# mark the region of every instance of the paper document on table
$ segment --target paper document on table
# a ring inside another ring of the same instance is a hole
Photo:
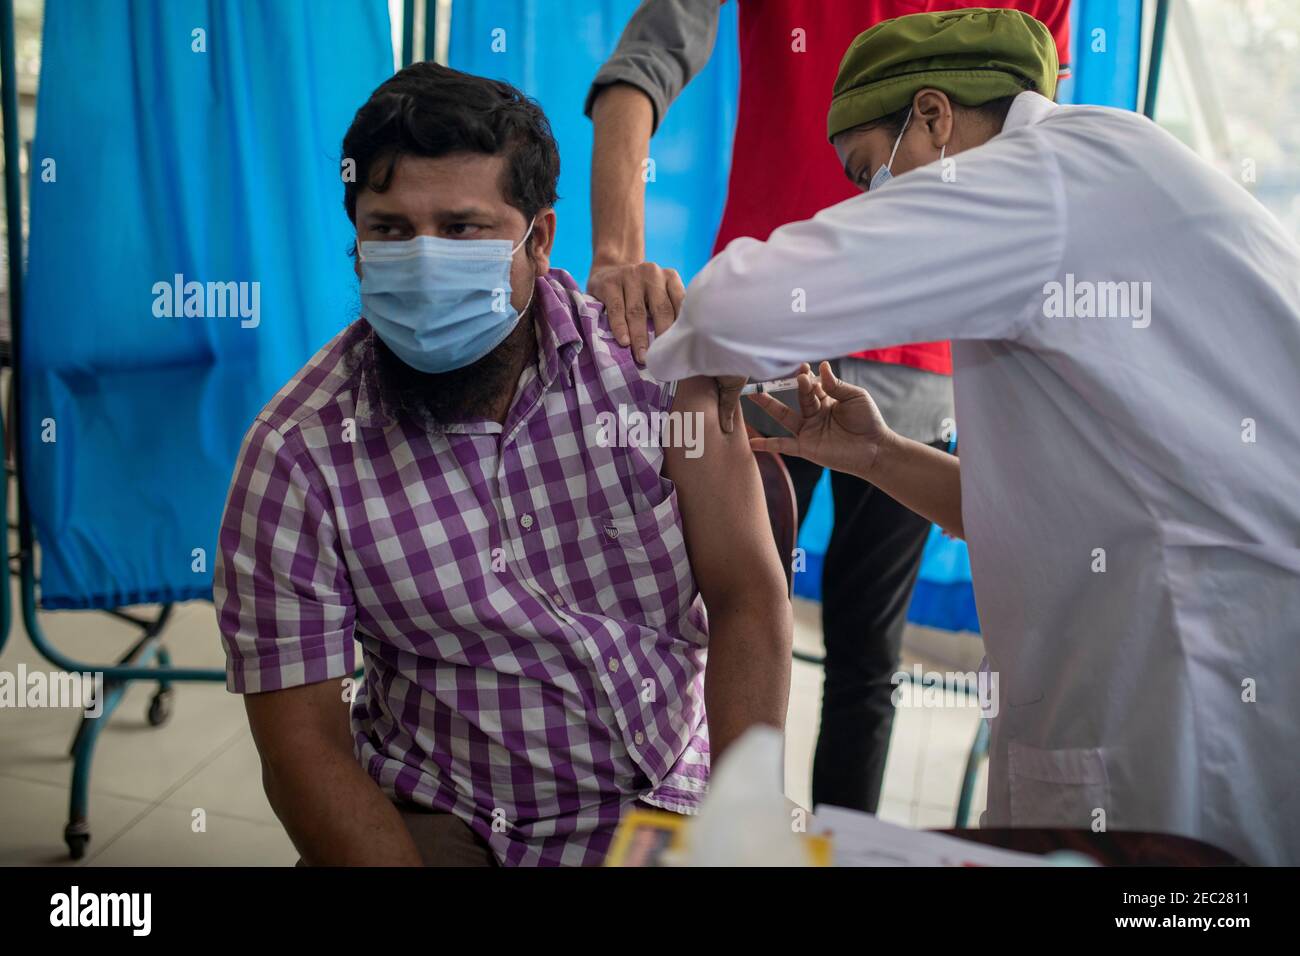
[[[833,806],[820,806],[813,816],[810,832],[828,837],[831,844],[832,865],[839,867],[943,866],[952,867],[997,866],[1001,867],[1052,866],[1046,857],[995,848],[934,832],[914,830],[884,822],[872,815]]]

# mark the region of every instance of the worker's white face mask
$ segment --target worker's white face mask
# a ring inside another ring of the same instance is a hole
[[[872,177],[869,184],[868,192],[873,192],[892,178],[891,167],[904,134],[909,123],[912,113],[912,108],[910,108],[902,128],[896,139],[888,161],[880,167]]]

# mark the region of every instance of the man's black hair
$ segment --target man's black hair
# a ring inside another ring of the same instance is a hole
[[[358,193],[365,187],[381,193],[390,187],[397,159],[404,155],[434,158],[461,152],[502,155],[507,159],[502,190],[507,202],[530,220],[543,208],[556,204],[560,156],[548,121],[538,104],[508,83],[467,74],[432,62],[418,62],[402,70],[381,84],[357,113],[343,140],[343,159],[355,161],[355,176],[344,180],[344,205],[350,220],[355,224]]]

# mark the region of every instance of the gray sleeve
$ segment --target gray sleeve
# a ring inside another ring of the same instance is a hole
[[[720,15],[720,0],[642,0],[623,32],[615,51],[597,72],[586,99],[584,113],[590,117],[593,104],[602,87],[615,82],[625,82],[643,90],[653,104],[655,131],[673,101],[690,80],[707,64],[715,43]]]

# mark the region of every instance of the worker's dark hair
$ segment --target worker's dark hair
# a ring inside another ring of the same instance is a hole
[[[343,140],[343,159],[355,162],[354,176],[344,178],[344,205],[350,220],[355,223],[357,196],[364,187],[382,193],[390,187],[397,159],[403,155],[437,157],[462,152],[503,155],[507,160],[503,192],[507,202],[530,220],[543,208],[556,203],[560,156],[548,120],[537,103],[509,84],[468,74],[431,62],[419,62],[403,69],[380,85],[357,113]]]
[[[975,107],[966,107],[952,100],[953,107],[958,110],[962,110],[979,115],[996,128],[1001,130],[1012,103],[1018,94],[1013,94],[995,99]],[[899,110],[864,125],[860,128],[882,128],[896,137],[902,130],[910,108],[910,103]],[[1031,81],[1026,81],[1028,90],[1034,90],[1035,84]]]

